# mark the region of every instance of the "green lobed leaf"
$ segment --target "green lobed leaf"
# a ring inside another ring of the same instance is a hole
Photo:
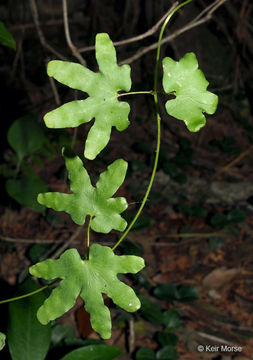
[[[115,126],[118,131],[123,131],[128,127],[129,123],[128,116],[130,111],[130,107],[126,102],[118,101],[118,90],[130,91],[131,86],[130,69],[130,65],[117,66],[116,52],[110,37],[105,33],[101,33],[96,35],[96,57],[99,68],[99,72],[95,73],[80,64],[55,60],[49,62],[47,71],[49,76],[53,77],[58,81],[72,88],[88,93],[89,97],[84,100],[73,101],[65,104],[58,108],[46,114],[44,118],[47,127],[52,128],[56,128],[75,127],[81,124],[86,123],[95,118],[95,121],[89,132],[86,142],[84,156],[89,159],[94,159],[107,144],[110,138],[112,126]]]
[[[4,348],[6,339],[6,335],[4,333],[0,332],[0,351]]]
[[[104,345],[89,345],[72,351],[63,357],[61,360],[85,360],[83,359],[92,360],[112,360],[122,354],[122,350],[116,347],[103,344]]]
[[[120,231],[124,231],[127,223],[119,214],[128,207],[126,199],[122,197],[110,198],[118,189],[124,180],[127,169],[127,162],[121,159],[115,160],[112,164],[108,166],[107,170],[101,174],[95,188],[91,184],[90,178],[80,158],[69,151],[63,150],[63,154],[65,158],[66,166],[69,172],[70,188],[73,194],[67,194],[56,192],[43,193],[38,195],[38,202],[57,211],[66,211],[72,218],[76,224],[81,225],[85,222],[86,215],[92,216],[91,227],[95,232],[108,233],[113,229]]]
[[[16,152],[20,161],[26,156],[31,154],[38,150],[42,147],[44,140],[45,139],[43,129],[37,121],[36,117],[31,115],[27,115],[14,121],[10,127],[8,131],[7,138],[9,144]]]
[[[36,177],[25,177],[20,179],[10,179],[6,181],[6,189],[9,195],[14,199],[20,204],[36,211],[43,213],[45,212],[45,207],[39,204],[36,200],[38,194],[42,191],[47,191],[47,187],[43,181]]]
[[[200,293],[197,287],[190,285],[184,285],[180,287],[178,291],[178,301],[183,302],[191,302],[199,299],[200,297]]]
[[[94,243],[90,248],[89,255],[89,260],[82,260],[76,249],[70,249],[64,252],[58,260],[47,260],[32,266],[29,270],[32,275],[49,280],[58,278],[62,279],[58,287],[54,289],[49,297],[39,309],[37,315],[40,322],[44,324],[59,317],[73,307],[79,294],[84,301],[86,311],[90,313],[90,318],[91,324],[94,330],[100,333],[101,337],[106,339],[111,337],[111,321],[109,309],[104,304],[102,293],[106,294],[113,300],[115,304],[127,311],[132,312],[137,311],[140,307],[140,301],[132,289],[117,278],[117,274],[131,273],[135,273],[141,270],[144,266],[144,260],[140,257],[128,255],[120,256],[115,255],[111,248],[103,246]]]
[[[175,93],[176,98],[166,102],[165,106],[168,114],[180,120],[183,120],[190,131],[194,132],[198,131],[205,125],[206,121],[203,112],[209,114],[213,114],[216,110],[218,102],[218,97],[214,94],[206,90],[206,89],[209,84],[201,70],[198,67],[198,62],[194,53],[188,53],[177,62],[168,57],[163,59],[163,87],[166,93]]]
[[[40,323],[36,317],[36,312],[39,306],[46,298],[42,291],[36,294],[18,301],[11,302],[9,306],[9,320],[7,336],[8,334],[8,343],[12,360],[44,360],[49,348],[51,336],[51,329],[50,325],[44,326]],[[30,280],[25,283],[21,286],[22,294],[30,292],[38,289],[38,286]]]
[[[1,20],[0,23],[0,42],[1,44],[11,48],[15,50],[16,50],[16,43],[12,35],[6,28],[3,22]]]

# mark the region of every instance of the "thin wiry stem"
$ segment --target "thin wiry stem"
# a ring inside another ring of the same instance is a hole
[[[92,218],[92,216],[90,216],[90,217],[87,229],[87,248],[89,248],[90,244],[90,229]]]
[[[0,301],[0,304],[6,303],[14,301],[20,300],[24,298],[29,297],[38,293],[44,290],[49,287],[49,285],[45,285],[47,286],[44,286],[36,290],[26,294],[16,297],[3,300]]]
[[[137,213],[132,221],[118,241],[111,250],[115,250],[117,246],[121,243],[128,234],[131,229],[137,220],[143,209],[147,200],[153,184],[157,168],[159,156],[160,148],[161,137],[161,133],[160,116],[158,102],[157,86],[158,78],[158,73],[160,54],[161,43],[163,34],[166,26],[173,15],[178,10],[183,6],[187,4],[193,0],[187,0],[173,9],[164,22],[159,35],[157,51],[155,68],[154,81],[154,89],[153,93],[155,105],[156,112],[157,128],[157,136],[156,153],[152,172],[148,187],[145,194],[140,207]]]
[[[153,95],[153,90],[149,90],[151,91],[139,91],[133,92],[121,93],[117,95],[118,98],[124,96],[132,95],[147,94]]]

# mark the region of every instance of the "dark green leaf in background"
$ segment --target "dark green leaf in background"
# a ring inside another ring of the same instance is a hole
[[[62,324],[58,324],[52,328],[52,333],[51,342],[54,347],[61,345],[62,342],[65,338],[70,337],[74,337],[74,331],[71,325],[70,324],[66,324],[60,325]]]
[[[136,360],[154,360],[156,359],[155,352],[151,349],[147,347],[143,347],[139,349],[138,350],[136,353]]]
[[[176,360],[178,359],[177,350],[175,347],[168,345],[157,352],[157,360]]]
[[[12,359],[13,360],[41,360],[45,359],[50,344],[51,334],[51,328],[49,324],[45,326],[39,323],[36,316],[37,309],[46,298],[44,294],[41,292],[32,296],[31,296],[18,301],[11,302],[9,306],[9,320],[7,336],[8,334],[8,343]],[[33,281],[28,281],[20,287],[22,294],[24,294],[38,289],[38,287]]]
[[[139,295],[139,298],[141,302],[141,307],[139,311],[143,318],[144,318],[152,323],[160,323],[160,325],[163,321],[163,314],[159,305],[156,303],[150,300],[147,296],[141,295]]]
[[[208,214],[207,213],[206,209],[202,206],[190,206],[190,205],[186,203],[181,203],[183,204],[179,204],[179,210],[183,213],[188,216],[195,217],[204,217]]]
[[[19,179],[11,179],[7,180],[6,185],[6,189],[9,195],[14,199],[20,204],[34,210],[39,212],[44,213],[46,208],[42,205],[37,202],[37,197],[39,193],[47,191],[47,187],[43,181],[36,177],[26,177]]]
[[[92,341],[100,343],[101,341],[97,339],[89,339],[85,340],[81,338],[77,338],[75,335],[74,330],[70,324],[66,324],[60,325],[62,324],[57,324],[52,328],[52,332],[51,343],[54,348],[64,346],[78,346],[91,345]]]
[[[35,116],[28,115],[23,117],[22,117],[13,122],[8,131],[7,138],[9,145],[14,149],[17,154],[20,161],[22,161],[25,156],[30,155],[41,148],[43,144],[44,140],[44,132],[42,126],[38,122]]]
[[[221,228],[225,227],[228,223],[228,221],[226,215],[222,213],[217,213],[213,215],[210,220],[211,225],[216,228]]]
[[[72,351],[63,357],[61,360],[112,360],[122,354],[122,350],[118,348],[112,346],[106,345],[89,345]]]
[[[142,287],[148,290],[149,292],[152,288],[152,284],[149,281],[147,277],[147,275],[145,269],[142,270],[136,274],[133,274],[132,276],[134,280],[135,281],[137,282],[139,287]]]
[[[50,248],[51,246],[51,244],[33,244],[29,249],[28,256],[30,260],[34,263],[39,261],[42,260],[43,256],[45,256]]]
[[[227,215],[227,220],[232,223],[239,223],[244,221],[246,217],[246,216],[245,212],[242,211],[238,209],[234,209],[230,211]]]
[[[169,302],[172,302],[178,299],[178,293],[177,289],[175,285],[171,283],[167,283],[169,284],[162,284],[156,287],[154,291],[154,295],[160,299],[165,300]]]
[[[176,346],[176,345],[178,341],[178,336],[176,334],[172,333],[162,332],[158,332],[157,337],[157,339],[160,345],[163,346],[171,345],[172,346]]]
[[[182,285],[178,290],[178,301],[183,302],[191,302],[196,300],[199,299],[200,295],[200,293],[198,289],[194,286],[188,285]]]
[[[0,21],[0,42],[1,44],[11,48],[15,50],[16,50],[16,43],[12,35],[6,28],[2,21]]]
[[[172,309],[168,310],[163,313],[163,323],[166,327],[169,330],[173,330],[179,328],[181,325],[181,319],[179,314],[176,310]]]

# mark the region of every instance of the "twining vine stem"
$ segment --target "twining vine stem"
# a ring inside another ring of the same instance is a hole
[[[158,94],[157,90],[158,76],[159,63],[160,55],[161,43],[164,31],[167,25],[171,18],[179,9],[192,1],[193,0],[187,0],[179,5],[171,11],[165,20],[160,31],[158,42],[156,58],[154,78],[154,91],[142,92],[140,93],[147,93],[152,94],[154,98],[156,115],[157,125],[157,136],[156,153],[152,172],[148,187],[145,194],[139,209],[134,218],[123,234],[117,242],[112,248],[114,251],[117,247],[124,239],[128,234],[131,229],[137,220],[143,209],[147,200],[153,184],[157,168],[159,156],[160,149],[161,135],[161,124],[160,126],[161,119],[159,111],[158,100]]]
[[[153,95],[153,90],[149,90],[151,91],[137,91],[133,92],[121,93],[117,95],[118,98],[123,96],[132,95],[147,94]]]
[[[44,290],[50,286],[48,285],[46,285],[36,290],[26,294],[16,297],[10,298],[5,300],[1,300],[0,303],[1,304],[14,301],[23,299],[24,298],[34,295]]]

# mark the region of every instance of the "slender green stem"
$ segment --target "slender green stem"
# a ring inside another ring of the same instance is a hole
[[[44,290],[50,286],[48,285],[46,285],[32,292],[25,294],[21,296],[16,297],[3,300],[0,301],[0,305],[1,304],[14,301],[19,300],[24,298],[29,297],[38,293]]]
[[[85,260],[89,260],[89,254],[90,238],[90,232],[91,222],[93,217],[91,216],[90,216],[88,225],[87,230],[87,241],[86,245],[87,245],[84,251],[84,258]]]
[[[156,153],[154,165],[152,173],[149,184],[144,197],[142,201],[141,205],[137,213],[132,221],[124,233],[118,241],[113,247],[112,250],[115,250],[118,245],[120,244],[127,235],[138,218],[143,208],[144,207],[150,192],[154,179],[157,167],[159,155],[160,143],[160,117],[158,114],[159,119],[157,122],[157,140]]]
[[[116,96],[119,97],[131,95],[146,94],[154,95],[153,94],[153,90],[149,90],[151,91],[137,91],[133,92],[121,93]]]
[[[161,28],[159,36],[158,43],[157,51],[155,68],[154,83],[154,91],[156,94],[157,90],[158,73],[159,65],[160,52],[161,46],[161,42],[163,35],[165,29],[168,23],[174,14],[182,7],[186,5],[192,1],[193,0],[187,0],[180,4],[174,9],[172,11],[167,17],[164,22]]]
[[[89,250],[90,242],[90,229],[92,218],[92,216],[90,216],[90,217],[87,229],[87,247]]]
[[[169,21],[176,11],[180,9],[183,6],[187,4],[193,0],[187,0],[181,4],[176,7],[168,16],[164,22],[160,31],[158,42],[157,53],[156,58],[154,78],[154,91],[148,92],[137,92],[140,93],[148,93],[152,94],[154,98],[156,114],[157,124],[157,136],[156,153],[152,172],[148,187],[145,194],[140,207],[137,213],[132,221],[118,241],[113,247],[112,250],[115,250],[117,247],[123,240],[126,237],[138,218],[144,207],[152,187],[157,168],[160,150],[161,134],[160,118],[158,102],[158,94],[157,90],[158,76],[159,63],[160,55],[161,42],[165,28]],[[130,94],[129,92],[125,95]]]

